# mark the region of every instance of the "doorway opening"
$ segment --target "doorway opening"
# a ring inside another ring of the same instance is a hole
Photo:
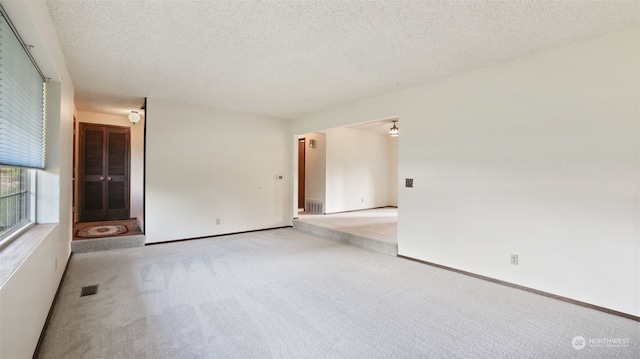
[[[298,135],[298,186],[298,216],[294,214],[294,227],[310,229],[319,228],[318,233],[336,232],[335,236],[347,238],[354,243],[360,241],[371,244],[371,248],[384,248],[384,253],[397,253],[398,179],[398,136],[390,136],[390,129],[399,119],[395,117]],[[304,211],[300,210],[304,204]]]

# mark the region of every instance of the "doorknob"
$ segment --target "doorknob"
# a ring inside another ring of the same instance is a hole
[[[113,179],[111,177],[107,177],[107,180],[111,181]]]
[[[103,178],[105,177],[101,176],[98,178],[102,181],[105,179]]]

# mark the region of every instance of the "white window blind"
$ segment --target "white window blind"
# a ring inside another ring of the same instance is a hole
[[[4,12],[0,10],[0,165],[34,168],[45,168],[45,124],[46,82]]]

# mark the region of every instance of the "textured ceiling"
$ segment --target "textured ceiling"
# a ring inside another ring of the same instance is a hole
[[[76,90],[76,105],[79,110],[116,114],[122,114],[141,106],[144,96],[287,118],[293,118],[357,100],[484,67],[591,37],[631,27],[640,23],[640,2],[636,1],[504,1],[347,1],[341,0],[323,1],[119,1],[47,0]]]

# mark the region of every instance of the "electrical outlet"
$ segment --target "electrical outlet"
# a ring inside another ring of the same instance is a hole
[[[519,257],[517,254],[511,254],[510,259],[510,264],[514,265],[518,265]]]
[[[221,223],[221,219],[217,218],[219,219],[216,219],[216,225],[220,225]]]
[[[364,198],[362,198],[361,201],[361,203],[364,203]]]
[[[405,187],[409,188],[413,188],[413,179],[411,178],[406,178],[405,181]]]

